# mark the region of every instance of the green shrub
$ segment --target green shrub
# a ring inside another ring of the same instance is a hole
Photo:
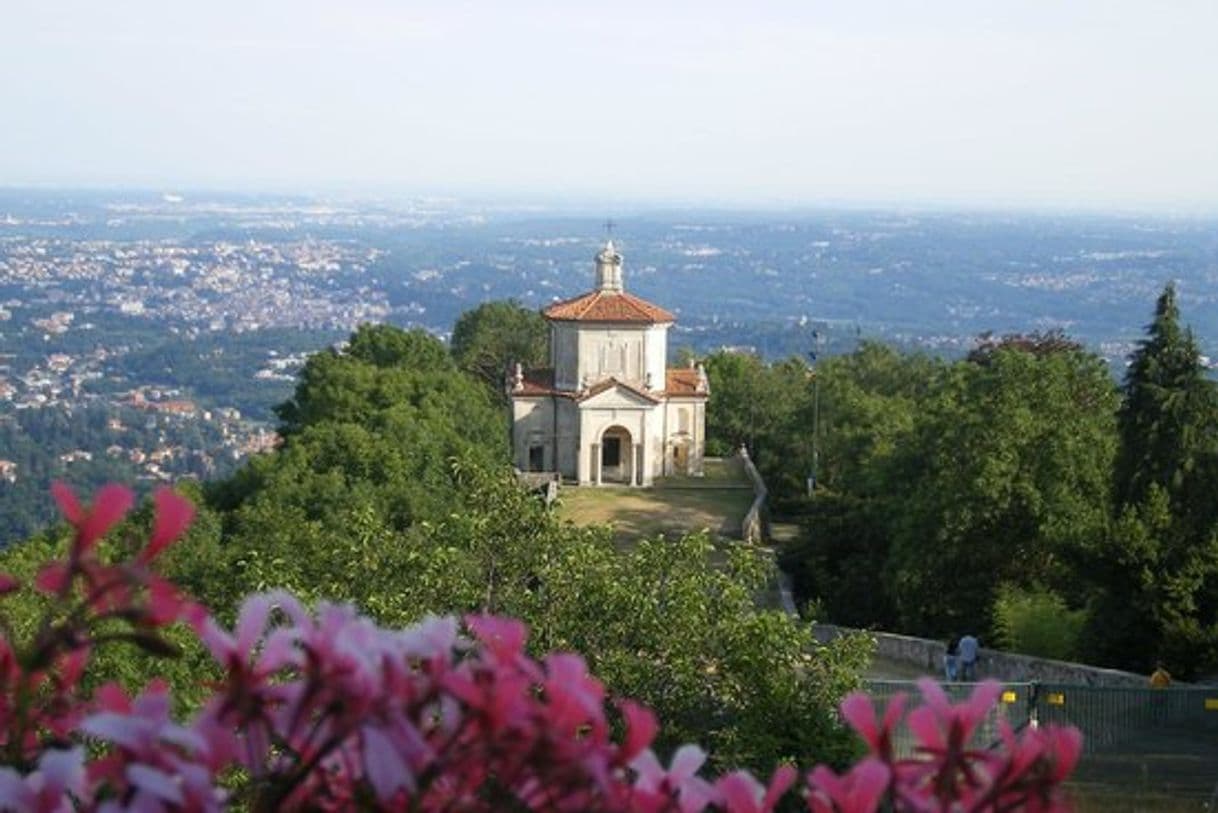
[[[1077,658],[1080,635],[1086,619],[1086,610],[1070,610],[1061,596],[1043,587],[1022,588],[1011,584],[1000,585],[993,609],[993,621],[999,644],[1004,649],[1028,655],[1063,660],[1072,660]]]

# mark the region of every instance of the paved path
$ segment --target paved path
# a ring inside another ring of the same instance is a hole
[[[864,676],[865,678],[875,680],[914,680],[927,675],[927,670],[907,663],[876,656],[872,661]],[[930,675],[939,680],[943,680],[943,675]]]

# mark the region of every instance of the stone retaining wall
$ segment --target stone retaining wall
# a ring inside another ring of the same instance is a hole
[[[524,472],[519,469],[514,469],[517,481],[522,487],[531,491],[536,491],[543,495],[545,505],[549,506],[557,499],[561,481],[561,476],[555,472]]]
[[[978,666],[978,677],[1013,682],[1031,682],[1077,684],[1100,687],[1147,688],[1148,676],[1122,671],[1034,657],[981,648]],[[877,657],[925,669],[929,675],[939,677],[943,676],[943,660],[946,648],[944,642],[889,633],[865,631],[877,641]],[[860,631],[828,624],[814,624],[814,632],[819,641],[826,642],[842,634]]]

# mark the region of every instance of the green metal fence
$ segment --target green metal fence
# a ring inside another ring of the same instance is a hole
[[[999,719],[1005,719],[1016,730],[1028,724],[1034,717],[1035,683],[1009,683],[1003,685],[999,701],[975,733],[972,742],[975,747],[985,747],[999,739]],[[885,704],[898,693],[909,695],[906,710],[920,702],[920,694],[915,683],[911,681],[871,680],[865,682],[864,689],[880,704]],[[959,702],[967,698],[976,684],[966,683],[939,683],[952,702]],[[897,753],[902,756],[912,755],[915,742],[912,736],[903,726],[897,730],[893,745]]]
[[[1206,688],[1135,689],[1082,687],[1065,684],[1039,684],[1039,698],[1035,708],[1040,722],[1074,725],[1081,730],[1092,750],[1122,749],[1141,746],[1143,738],[1167,732],[1187,731],[1210,740],[1218,733],[1218,687]]]
[[[1084,751],[1076,776],[1077,783],[1101,789],[1162,794],[1175,799],[1203,801],[1213,796],[1218,778],[1218,687],[1150,689],[1109,688],[1053,683],[1004,683],[999,702],[974,737],[974,745],[982,748],[999,740],[998,720],[1004,717],[1014,729],[1031,724],[1075,725],[1084,734]],[[913,681],[867,681],[865,687],[877,702],[885,702],[898,691],[908,694],[915,705],[920,695]],[[941,685],[954,701],[962,700],[973,690],[973,684],[951,683]],[[894,744],[900,754],[911,755],[915,742],[902,727]],[[1130,809],[1157,809],[1138,806]]]

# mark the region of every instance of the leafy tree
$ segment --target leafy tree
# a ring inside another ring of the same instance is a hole
[[[855,747],[832,711],[838,699],[856,684],[870,645],[864,638],[819,646],[804,622],[755,607],[754,598],[772,567],[759,551],[742,544],[718,549],[703,535],[675,541],[642,540],[630,550],[619,550],[607,529],[566,526],[544,504],[519,487],[506,461],[504,418],[483,385],[458,368],[439,342],[425,334],[383,327],[361,328],[344,349],[321,352],[307,361],[293,397],[280,411],[287,440],[279,450],[250,460],[233,478],[208,487],[198,526],[162,563],[175,579],[227,621],[245,594],[283,586],[308,601],[350,601],[382,624],[399,627],[435,613],[491,612],[516,616],[529,624],[537,653],[556,648],[580,650],[615,692],[637,696],[671,721],[661,745],[671,747],[696,732],[724,763],[772,767],[779,759],[846,761]],[[148,676],[148,663],[114,664],[125,677]],[[167,672],[176,685],[210,673]]]
[[[905,445],[919,415],[938,385],[947,367],[943,362],[920,354],[903,354],[890,347],[874,342],[864,342],[854,353],[821,360],[817,366],[820,389],[819,484],[832,491],[845,492],[868,498],[885,497],[894,490],[887,478],[886,463]]]
[[[822,490],[809,503],[801,524],[801,535],[783,547],[779,563],[792,578],[794,591],[802,600],[812,602],[818,610],[835,623],[854,627],[891,629],[896,626],[896,612],[883,579],[890,550],[889,524],[880,512],[891,510],[891,502],[846,492]]]
[[[514,615],[529,623],[537,649],[572,648],[584,654],[612,688],[650,702],[673,723],[667,746],[696,731],[730,762],[765,765],[786,757],[844,759],[851,746],[830,714],[835,700],[856,683],[869,645],[859,639],[821,648],[802,622],[755,609],[754,598],[770,567],[757,551],[742,546],[721,554],[704,536],[674,542],[644,541],[626,552],[616,548],[607,530],[565,526],[539,501],[519,488],[504,461],[502,419],[485,389],[448,360],[437,361],[429,338],[388,328],[357,335],[345,351],[321,353],[306,364],[294,398],[283,412],[290,429],[283,449],[252,461],[241,473],[210,492],[224,524],[224,543],[217,559],[195,562],[196,568],[225,573],[225,584],[207,586],[209,598],[228,605],[247,592],[283,586],[309,600],[348,600],[386,625],[404,625],[432,613],[483,611]]]
[[[1086,574],[1095,591],[1083,641],[1083,655],[1089,662],[1142,671],[1148,670],[1158,658],[1170,658],[1173,673],[1187,678],[1199,665],[1212,659],[1212,646],[1202,642],[1197,619],[1199,589],[1208,573],[1212,573],[1216,560],[1215,544],[1195,545],[1175,532],[1175,522],[1166,490],[1153,484],[1141,504],[1124,508],[1116,518],[1110,534],[1086,561]]]
[[[379,368],[407,368],[417,373],[448,373],[453,367],[443,346],[434,336],[419,328],[407,331],[385,324],[363,324],[353,333],[347,344],[345,355]]]
[[[891,546],[891,515],[895,508],[895,492],[887,473],[892,458],[912,430],[915,418],[943,365],[924,356],[902,354],[884,345],[866,341],[852,354],[820,359],[815,371],[819,388],[819,416],[806,408],[801,423],[809,429],[819,421],[818,490],[814,498],[794,507],[801,512],[801,537],[784,547],[782,565],[792,576],[796,592],[804,599],[815,601],[834,622],[855,626],[891,628],[896,624],[895,608],[882,579]],[[807,441],[787,444],[796,449],[807,448]]]
[[[451,345],[452,355],[458,367],[484,382],[497,394],[502,396],[506,374],[510,365],[520,362],[525,368],[546,366],[548,357],[548,326],[539,313],[521,306],[514,300],[485,303],[461,315],[454,326]]]
[[[281,420],[280,432],[288,437],[322,421],[364,423],[383,411],[400,408],[431,412],[437,409],[459,409],[457,420],[471,420],[468,427],[477,439],[488,423],[479,413],[499,414],[489,399],[459,372],[440,341],[423,330],[404,331],[388,325],[364,325],[354,334],[345,350],[328,350],[311,356],[302,370],[293,397],[275,409]]]
[[[804,361],[795,357],[768,365],[755,355],[721,351],[710,356],[705,362],[713,394],[707,406],[707,453],[722,455],[732,454],[742,444],[747,447],[766,481],[774,501],[783,502],[802,493],[812,462],[813,388],[812,372]]]
[[[574,546],[569,541],[543,577],[533,608],[522,613],[549,646],[585,652],[609,684],[662,706],[675,733],[671,746],[692,731],[742,763],[762,765],[778,760],[801,760],[814,753],[835,762],[847,756],[849,745],[833,734],[836,724],[823,716],[866,664],[870,644],[857,638],[826,648],[816,644],[809,626],[776,611],[758,611],[754,598],[769,577],[769,563],[754,549],[739,543],[718,554],[707,536],[695,535],[676,540],[641,540],[626,552],[615,551],[604,536]],[[727,566],[716,566],[715,559],[726,554]]]
[[[759,356],[728,351],[720,351],[710,355],[704,363],[715,395],[708,401],[706,418],[707,454],[730,455],[741,445],[746,445],[756,456],[758,436],[765,434],[765,427],[760,424],[770,422],[769,407],[773,404],[765,385],[769,383],[768,368]]]
[[[220,675],[201,643],[180,624],[163,629],[159,635],[178,651],[173,658],[165,658],[163,652],[150,651],[128,642],[117,648],[99,648],[83,683],[90,691],[108,682],[117,682],[131,690],[142,686],[152,677],[164,679],[175,687],[174,701],[180,713],[197,711],[209,689],[209,682]],[[222,588],[228,584],[215,514],[201,510],[188,534],[156,562],[156,569],[191,595],[228,596]],[[71,537],[62,522],[0,552],[0,570],[28,586],[48,560],[65,557]],[[6,598],[0,617],[0,633],[11,639],[33,637],[52,600],[42,593],[28,589]],[[152,526],[152,508],[147,504],[97,545],[97,559],[107,563],[129,560],[142,548]],[[200,496],[196,483],[183,483],[177,490],[196,501]],[[115,619],[98,630],[102,633],[119,631],[126,619]],[[225,612],[221,617],[230,620],[232,614]]]
[[[996,352],[1005,349],[1013,349],[1039,356],[1047,355],[1063,352],[1080,352],[1084,350],[1083,345],[1070,338],[1062,329],[1053,329],[1045,332],[1037,331],[1030,334],[1007,334],[996,339],[989,331],[978,337],[976,347],[968,354],[968,361],[979,364],[989,364]]]
[[[360,328],[344,351],[326,351],[312,356],[304,366],[293,398],[279,408],[286,444],[274,454],[256,458],[229,480],[214,485],[208,493],[215,507],[232,513],[225,517],[230,529],[243,523],[273,535],[277,526],[289,528],[297,518],[316,524],[319,531],[348,534],[350,512],[365,506],[397,530],[419,521],[444,516],[462,505],[453,495],[449,461],[456,458],[478,459],[487,464],[507,460],[505,416],[482,386],[457,369],[440,341],[421,331],[404,331],[384,325]]]
[[[453,509],[403,525],[364,488],[310,513],[330,479],[321,479],[319,495],[284,499],[275,486],[231,514],[226,559],[197,564],[227,573],[224,595],[283,586],[310,600],[350,600],[383,624],[405,624],[434,613],[484,611],[514,615],[529,623],[537,650],[573,649],[583,654],[613,689],[652,703],[672,724],[661,744],[672,747],[694,730],[722,751],[724,761],[763,765],[785,758],[810,757],[842,761],[851,749],[830,714],[835,699],[854,686],[870,647],[864,640],[847,640],[829,647],[817,646],[807,625],[777,612],[758,611],[753,599],[770,572],[760,552],[741,545],[727,550],[728,567],[706,537],[644,541],[623,552],[606,529],[566,526],[538,500],[518,488],[509,470],[469,459],[450,461],[442,492],[449,495]]]
[[[898,497],[886,578],[903,629],[936,635],[986,624],[997,586],[1005,582],[1068,588],[1074,579],[1067,559],[1106,533],[1109,481],[1116,440],[1114,423],[1117,395],[1101,358],[1071,350],[1039,355],[1011,347],[997,351],[986,366],[964,361],[953,366],[918,418],[916,428],[889,469],[889,481]]]

